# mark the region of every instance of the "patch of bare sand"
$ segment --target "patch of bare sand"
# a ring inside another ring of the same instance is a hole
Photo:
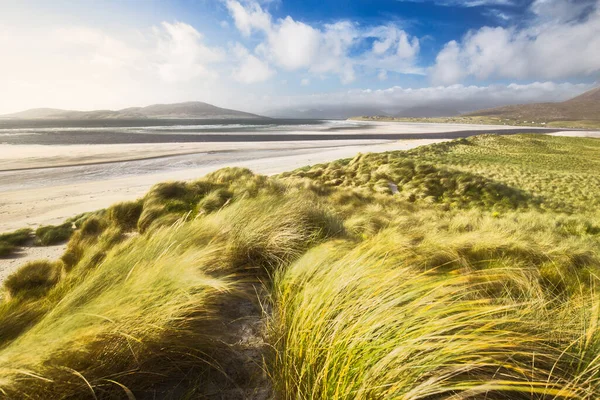
[[[221,143],[160,143],[138,144],[110,144],[88,145],[18,145],[0,144],[0,171],[10,171],[28,169],[97,164],[148,159],[179,155],[203,153],[256,150],[282,150],[290,147],[290,142],[280,141],[272,142],[249,142],[241,143],[237,142]],[[326,141],[327,147],[380,143],[384,143],[384,140],[367,141],[349,140]],[[294,143],[294,148],[318,148],[325,147],[323,141],[299,141]]]
[[[172,180],[190,180],[197,179],[215,170],[229,166],[246,167],[257,173],[271,175],[295,169],[304,166],[352,157],[358,153],[405,150],[445,140],[410,140],[369,145],[319,148],[309,153],[288,155],[289,150],[283,149],[279,152],[271,152],[272,156],[240,161],[232,161],[229,157],[220,162],[215,162],[205,167],[102,180],[84,182],[71,185],[47,186],[31,189],[2,191],[0,198],[0,233],[26,227],[36,227],[40,225],[61,223],[68,218],[81,213],[105,208],[114,203],[139,198],[155,183]],[[292,150],[296,144],[288,141],[287,146]],[[18,179],[17,173],[14,179]]]
[[[60,244],[58,245],[40,247],[34,246],[26,246],[22,247],[12,256],[4,258],[0,258],[0,284],[13,272],[26,263],[31,261],[44,259],[53,261],[59,259],[65,251],[66,244]]]
[[[553,136],[576,137],[595,138],[600,138],[600,131],[560,131],[562,132],[551,133],[548,135]]]

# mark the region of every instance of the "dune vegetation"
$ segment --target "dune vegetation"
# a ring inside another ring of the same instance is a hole
[[[594,129],[600,129],[600,121],[597,117],[594,119],[569,119],[563,118],[558,120],[554,120],[537,116],[524,116],[520,117],[508,116],[496,116],[461,115],[449,117],[399,117],[377,116],[359,116],[350,118],[351,120],[364,121],[395,122],[428,123],[461,124],[507,125],[514,126],[542,127],[553,128]]]
[[[16,251],[18,247],[23,245],[30,241],[32,237],[32,233],[31,229],[23,228],[10,233],[0,234],[0,257],[8,256],[12,254]]]
[[[600,140],[527,135],[499,136],[485,135],[399,152],[367,154],[267,177],[239,168],[225,168],[192,182],[167,182],[156,185],[141,199],[72,218],[64,225],[73,230],[61,261],[28,263],[4,281],[0,302],[0,397],[12,399],[270,399],[595,399],[600,397],[600,211]],[[18,241],[9,235],[0,242]]]

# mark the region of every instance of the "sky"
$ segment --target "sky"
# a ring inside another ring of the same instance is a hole
[[[220,106],[260,113],[283,109],[298,110],[328,107],[361,107],[392,112],[416,106],[455,107],[459,112],[505,104],[564,100],[600,84],[600,0],[161,0],[52,0],[0,0],[0,114],[43,107],[84,110],[111,109],[186,101],[204,101]]]

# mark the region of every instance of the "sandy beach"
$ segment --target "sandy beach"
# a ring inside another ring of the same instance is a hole
[[[288,134],[307,136],[324,134],[323,129],[317,126],[313,130],[287,131],[283,140],[276,140],[274,132],[260,132],[265,135],[271,135],[269,140],[148,143],[134,143],[49,145],[33,144],[0,144],[0,232],[6,232],[25,227],[35,228],[41,225],[62,223],[65,219],[81,213],[104,208],[116,202],[136,199],[144,195],[152,185],[164,181],[197,179],[208,173],[227,166],[245,167],[261,174],[272,175],[304,166],[352,157],[359,153],[405,150],[458,137],[487,132],[515,133],[515,127],[503,126],[371,122],[357,122],[335,130],[335,134],[344,136],[343,140],[289,140]],[[25,247],[13,257],[0,260],[0,281],[25,262],[40,258],[57,259],[64,250],[64,245],[45,247]],[[579,132],[550,132],[554,135],[600,137],[600,132]],[[361,127],[378,139],[365,139],[358,136],[365,133]],[[241,134],[256,139],[256,135],[247,132]],[[411,137],[407,140],[397,140],[398,137]]]
[[[288,142],[284,144],[274,143],[271,149],[259,149],[253,144],[237,144],[236,150],[226,149],[218,151],[212,146],[198,146],[197,150],[207,161],[203,166],[201,162],[194,168],[174,169],[170,171],[150,173],[132,173],[117,167],[107,173],[116,164],[97,164],[73,165],[69,167],[45,168],[38,170],[0,172],[0,233],[20,228],[59,223],[72,216],[80,213],[104,208],[118,201],[132,200],[141,196],[154,184],[162,181],[197,179],[210,172],[228,166],[246,167],[257,173],[272,175],[304,166],[353,156],[360,152],[378,152],[408,149],[435,142],[434,140],[411,140],[385,143],[378,141],[333,146],[329,143],[313,143],[308,147],[301,143]],[[48,159],[49,165],[66,165],[80,158],[72,149],[56,148]],[[128,159],[145,157],[148,150],[157,155],[171,154],[172,148],[162,154],[158,144],[136,150],[128,149]],[[120,151],[110,152],[106,149],[86,149],[86,153],[94,153],[106,162],[110,153],[116,162],[125,155]],[[41,161],[26,157],[14,162],[18,165],[29,165]],[[78,176],[72,176],[73,168],[77,168]],[[30,179],[29,184],[23,179],[28,173]],[[174,157],[164,156],[167,163]],[[133,163],[148,163],[150,159]],[[102,171],[97,179],[93,174]],[[211,158],[204,154],[212,151]],[[62,152],[67,155],[58,156]],[[41,178],[36,178],[41,173]]]
[[[272,127],[258,131],[258,135],[270,135],[270,141],[256,140],[257,132],[245,132],[243,127],[233,133],[222,134],[247,137],[245,141],[213,141],[204,130],[185,134],[200,141],[192,142],[80,144],[57,145],[23,144],[0,144],[0,232],[10,231],[18,228],[60,223],[73,215],[106,207],[113,203],[140,197],[154,184],[162,181],[196,179],[212,171],[228,166],[245,167],[262,174],[275,174],[304,166],[353,156],[358,153],[403,150],[452,138],[490,132],[514,133],[516,129],[532,132],[547,133],[543,129],[506,126],[346,121],[333,121],[323,125],[292,127],[278,135]],[[127,130],[117,133],[103,129],[94,129],[90,137],[95,137],[96,131],[103,132],[109,137],[136,141],[146,137],[158,137],[152,130],[132,134]],[[344,139],[289,141],[289,135],[299,134],[305,135],[336,135]],[[42,131],[25,133],[53,139],[57,134],[54,130]],[[358,135],[367,133],[378,139],[361,139]],[[72,133],[70,128],[57,132],[66,135]],[[586,132],[559,133],[553,134],[590,134]],[[410,140],[397,140],[398,137],[410,137]],[[78,140],[90,135],[73,136]],[[175,126],[179,136],[182,130]]]

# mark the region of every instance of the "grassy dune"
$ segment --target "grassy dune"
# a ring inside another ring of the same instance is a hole
[[[600,140],[523,135],[519,136],[482,136],[401,152],[362,155],[266,178],[240,168],[223,169],[194,182],[169,182],[157,185],[142,199],[71,219],[76,228],[60,262],[27,264],[5,281],[0,307],[0,395],[7,398],[242,399],[442,399],[594,399],[600,397],[600,298],[597,293],[600,265],[600,181]]]
[[[432,123],[441,123],[498,125],[524,126],[558,128],[589,129],[600,129],[600,120],[596,119],[581,120],[577,119],[565,120],[554,120],[546,118],[536,117],[524,117],[518,118],[502,116],[503,117],[491,116],[472,116],[462,115],[451,117],[430,117],[426,118],[412,117],[396,117],[374,116],[366,116],[352,117],[351,120],[364,121],[397,122]]]

